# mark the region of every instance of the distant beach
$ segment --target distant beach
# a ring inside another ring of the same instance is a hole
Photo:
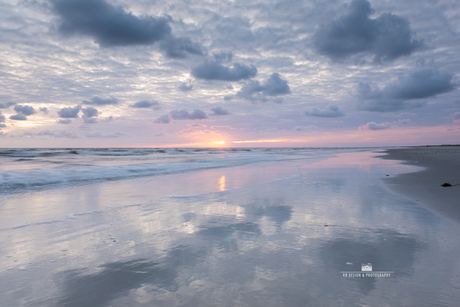
[[[404,161],[404,164],[422,167],[425,169],[415,172],[401,174],[393,178],[383,179],[393,190],[429,208],[438,214],[460,223],[460,146],[455,146],[420,146],[386,150],[387,155],[382,157],[385,159],[400,160]]]

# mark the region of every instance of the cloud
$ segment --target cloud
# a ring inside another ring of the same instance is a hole
[[[246,83],[236,95],[236,97],[254,101],[260,101],[264,102],[268,100],[266,96],[276,96],[285,95],[291,93],[290,88],[287,81],[281,77],[278,73],[273,73],[270,77],[261,84],[256,80],[251,80]]]
[[[170,123],[170,119],[169,114],[165,114],[167,115],[164,115],[154,120],[153,122],[159,124],[168,124]]]
[[[13,120],[27,120],[26,116],[22,114],[16,114],[9,117],[9,118]]]
[[[193,86],[190,82],[187,86],[187,83],[181,83],[178,87],[179,90],[183,92],[188,92],[193,90]]]
[[[93,117],[97,117],[99,115],[99,111],[96,109],[92,107],[88,107],[83,109],[82,110],[82,111],[84,115],[82,116],[85,116],[89,118]]]
[[[0,109],[6,109],[10,107],[11,106],[16,105],[16,103],[14,102],[8,102],[6,103],[0,103]]]
[[[367,124],[359,127],[359,130],[383,130],[391,128],[391,125],[388,123],[384,123],[378,124],[374,122],[368,122]]]
[[[16,105],[14,108],[14,109],[17,113],[22,114],[26,116],[28,116],[36,113],[35,109],[31,106],[25,105],[26,106]]]
[[[374,112],[392,112],[407,109],[411,109],[425,106],[427,102],[421,101],[406,101],[409,100],[414,100],[432,97],[441,94],[455,90],[455,86],[452,82],[452,74],[440,72],[434,69],[422,69],[412,73],[408,76],[400,77],[397,82],[387,85],[384,89],[374,88],[367,83],[360,83],[358,86],[358,95],[361,99],[357,106],[358,110]]]
[[[150,45],[170,35],[171,31],[167,18],[146,16],[138,17],[134,16],[131,12],[125,12],[121,7],[117,7],[110,4],[103,0],[50,0],[53,8],[60,18],[59,32],[67,36],[78,34],[86,35],[94,38],[97,43],[104,47],[136,45]]]
[[[72,108],[73,107],[65,107],[58,111],[58,116],[61,118],[78,118],[78,113],[80,112],[81,108],[79,105]]]
[[[85,123],[90,123],[88,124],[97,123],[96,117],[100,114],[98,110],[92,107],[88,107],[83,109],[82,108],[83,115],[82,117]]]
[[[453,115],[454,120],[459,120],[460,118],[460,112],[455,112]],[[1,116],[0,118],[0,123],[1,121]]]
[[[219,52],[214,52],[212,55],[215,61],[221,63],[228,63],[232,61],[233,59],[233,53],[231,52],[227,52],[221,51]]]
[[[171,119],[172,118],[178,120],[185,120],[189,119],[191,120],[202,119],[206,119],[207,117],[206,113],[203,111],[199,109],[193,109],[195,110],[191,113],[186,109],[181,109],[179,110],[175,110],[170,112]]]
[[[56,121],[61,124],[70,124],[72,121],[69,119],[63,119]]]
[[[195,55],[205,55],[202,46],[198,43],[191,41],[191,39],[186,37],[172,37],[172,36],[168,38],[161,41],[160,45],[160,49],[164,52],[167,57],[172,58],[181,59],[187,57],[187,53]]]
[[[327,105],[329,106],[325,109],[321,110],[315,107],[310,111],[306,111],[305,110],[304,115],[318,117],[337,118],[345,115],[345,113],[339,109],[340,108],[335,105]]]
[[[1,111],[0,114],[0,123],[5,122],[6,119],[4,115],[2,115]]]
[[[159,103],[156,101],[147,101],[143,100],[145,101],[139,101],[131,105],[130,106],[130,107],[135,108],[149,108],[154,107],[155,109],[159,109]]]
[[[25,105],[26,106],[16,105],[14,109],[14,110],[18,113],[9,117],[9,118],[13,120],[27,120],[27,116],[29,116],[36,113],[35,109],[31,106]]]
[[[45,107],[41,107],[43,108],[39,108],[40,111],[46,113],[44,114],[48,114],[48,109]]]
[[[393,60],[405,55],[409,55],[424,46],[423,41],[415,39],[407,19],[386,12],[375,19],[368,18],[373,12],[370,3],[366,0],[353,0],[350,5],[347,13],[341,17],[326,25],[322,25],[314,35],[313,41],[317,52],[334,60],[342,59],[358,53],[366,52],[373,55],[376,62],[383,60]]]
[[[372,99],[359,101],[356,108],[360,111],[377,112],[394,112],[404,110],[408,110],[421,107],[426,106],[426,102],[415,102],[411,101],[409,102],[398,99],[394,99],[384,97]]]
[[[69,138],[73,139],[78,138],[78,135],[74,132],[61,131],[57,133],[49,130],[44,130],[37,133],[30,131],[25,132],[23,135],[28,136],[32,136],[30,137],[37,136],[52,136],[56,137]]]
[[[300,125],[302,126],[295,126],[294,131],[305,131],[318,130],[318,127],[316,125],[312,125],[304,126]]]
[[[414,72],[408,76],[399,78],[398,82],[385,87],[384,92],[386,96],[397,99],[403,99],[405,100],[426,98],[435,96],[439,94],[446,93],[454,90],[455,86],[452,82],[453,75],[449,73],[427,68],[428,69],[422,69]]]
[[[206,60],[206,61],[192,68],[191,74],[196,78],[201,79],[209,80],[232,81],[239,81],[243,79],[248,79],[256,76],[257,72],[257,68],[252,65],[250,66],[242,65],[238,63],[234,63],[232,67],[228,67],[221,64],[220,65],[220,61],[212,60]]]
[[[125,136],[125,134],[118,132],[114,132],[116,133],[109,134],[105,134],[105,135],[98,133],[86,134],[86,137],[93,138],[116,138],[120,137]]]
[[[83,102],[84,104],[95,105],[100,105],[98,106],[105,105],[114,105],[118,104],[118,100],[116,98],[110,97],[112,98],[103,99],[96,96],[97,97],[94,97],[89,101],[84,100]]]
[[[225,115],[229,115],[230,113],[229,111],[225,109],[221,106],[216,106],[218,107],[211,108],[211,111],[213,111],[213,115],[221,115],[221,116]]]

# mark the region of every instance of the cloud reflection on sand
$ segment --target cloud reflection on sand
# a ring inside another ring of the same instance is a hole
[[[37,225],[11,230],[14,247],[6,245],[5,252],[14,255],[11,260],[27,261],[34,270],[23,289],[32,289],[45,272],[53,277],[44,281],[51,290],[43,293],[41,299],[50,302],[49,306],[98,306],[130,304],[134,306],[236,306],[287,306],[310,305],[316,306],[399,305],[429,306],[443,300],[451,304],[460,298],[454,292],[441,289],[454,289],[459,283],[452,274],[460,274],[455,264],[460,247],[454,244],[456,225],[445,223],[428,211],[387,191],[378,178],[390,170],[396,172],[399,166],[392,162],[371,162],[369,153],[348,156],[331,159],[332,168],[288,162],[267,169],[271,177],[253,184],[220,192],[201,193],[198,197],[159,198],[135,207],[123,207],[85,215],[59,223]],[[395,271],[393,278],[343,279],[340,270],[359,270],[361,263],[370,263],[378,270]],[[209,177],[212,182],[219,182],[223,175],[220,170],[201,174],[201,185]],[[159,180],[136,181],[138,190],[144,192],[160,183]],[[191,186],[186,189],[165,187],[165,194],[190,195]],[[27,257],[21,260],[13,251],[22,248]],[[7,272],[12,281],[21,281],[12,269]],[[118,194],[123,200],[123,193],[115,194],[118,183],[113,183],[114,199]],[[193,175],[188,175],[182,182],[193,182]],[[234,173],[227,171],[224,178],[234,178]],[[61,249],[63,244],[69,245],[65,256]],[[0,281],[1,288],[8,290],[10,286]],[[272,177],[288,179],[273,182]],[[370,167],[361,169],[359,165],[364,163]],[[36,298],[28,298],[33,303],[41,300]],[[51,266],[48,259],[58,259]],[[3,260],[4,267],[13,266]]]

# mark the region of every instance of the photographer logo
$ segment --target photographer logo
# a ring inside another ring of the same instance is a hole
[[[349,277],[353,278],[360,277],[360,278],[365,277],[391,277],[391,274],[395,273],[392,271],[373,271],[373,268],[372,263],[362,263],[361,267],[361,271],[341,271],[341,273],[343,277]],[[352,263],[347,262],[346,264],[348,265],[352,265]]]
[[[361,271],[372,271],[372,264],[370,263],[365,264],[363,263],[361,267]]]

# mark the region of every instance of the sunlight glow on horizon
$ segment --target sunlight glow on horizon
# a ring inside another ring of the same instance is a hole
[[[288,142],[295,142],[304,143],[308,141],[306,140],[296,140],[284,139],[281,139],[277,140],[253,140],[235,141],[231,141],[236,144],[247,143],[271,143]]]

